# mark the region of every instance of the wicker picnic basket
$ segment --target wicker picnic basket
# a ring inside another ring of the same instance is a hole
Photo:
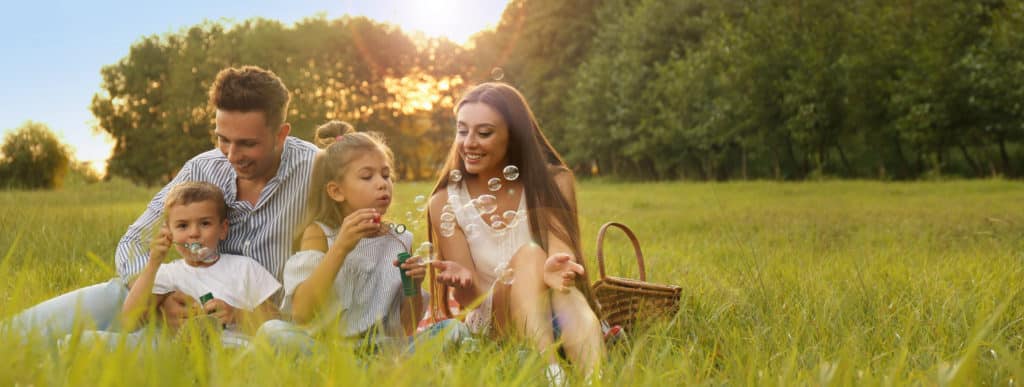
[[[625,225],[615,222],[607,222],[600,228],[597,238],[597,260],[601,277],[592,287],[594,295],[601,307],[604,319],[611,325],[619,325],[625,329],[632,329],[638,321],[645,321],[664,316],[672,316],[678,311],[680,298],[682,289],[678,286],[658,284],[646,282],[645,265],[639,242],[634,233]],[[631,241],[639,268],[639,280],[610,276],[606,276],[604,261],[604,238],[607,230],[612,227],[621,229]]]

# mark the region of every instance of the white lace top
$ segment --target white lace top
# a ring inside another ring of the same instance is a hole
[[[500,231],[496,230],[483,220],[479,211],[475,207],[463,205],[472,200],[464,184],[459,184],[455,193],[449,192],[449,196],[456,195],[459,206],[453,205],[458,226],[467,234],[467,239],[471,256],[485,288],[491,287],[497,277],[495,270],[499,265],[506,264],[517,250],[532,240],[529,229],[529,224],[526,210],[525,195],[521,195],[514,227],[504,229]],[[466,227],[475,227],[479,234],[474,238],[470,238]]]

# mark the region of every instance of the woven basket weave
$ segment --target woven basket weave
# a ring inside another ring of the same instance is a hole
[[[625,225],[615,222],[607,222],[600,228],[597,239],[597,259],[601,278],[592,286],[594,295],[601,306],[603,317],[610,325],[619,325],[628,330],[634,328],[638,321],[648,321],[661,317],[672,316],[678,311],[681,292],[680,286],[646,283],[645,264],[639,242],[634,233]],[[605,271],[603,246],[605,234],[610,227],[618,228],[623,231],[632,243],[639,268],[639,280],[617,277],[607,276]]]

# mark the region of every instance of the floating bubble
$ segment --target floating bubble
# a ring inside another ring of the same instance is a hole
[[[454,228],[448,230],[444,229],[441,230],[440,234],[442,237],[449,238],[453,236],[455,232],[454,229]]]
[[[456,217],[455,217],[454,213],[450,212],[445,212],[441,214],[440,218],[442,222],[452,222],[454,221]]]
[[[415,217],[412,211],[407,211],[405,215],[407,221],[410,222],[414,221]]]
[[[456,183],[460,182],[462,179],[462,173],[459,169],[454,169],[450,171],[449,176],[449,180]]]
[[[186,242],[177,244],[188,250],[185,259],[192,262],[210,263],[215,261],[219,258],[219,254],[216,249],[203,246],[200,242],[193,242],[189,243]]]
[[[419,212],[424,212],[426,208],[426,199],[424,195],[419,195],[414,198],[414,205],[416,206],[416,210]]]
[[[503,168],[503,174],[504,178],[508,181],[514,181],[518,179],[519,175],[519,170],[517,166],[513,165],[508,165]]]
[[[496,280],[505,285],[510,285],[514,282],[514,278],[515,270],[508,267],[507,263],[501,263],[494,269]]]
[[[498,220],[499,221],[492,222],[491,225],[492,228],[499,231],[504,230],[507,226],[507,225],[504,221]]]
[[[499,191],[502,187],[501,180],[498,178],[492,178],[488,180],[488,189],[493,192]]]
[[[497,200],[495,196],[486,194],[480,196],[474,200],[474,206],[480,213],[484,215],[492,213],[497,210]]]
[[[445,204],[442,208],[441,212],[444,213],[454,213],[454,208],[452,204]]]
[[[469,239],[475,239],[480,236],[480,231],[476,224],[469,224],[464,227],[464,232],[468,240]]]
[[[492,215],[489,219],[489,222],[492,223],[503,220],[501,219],[503,218],[499,215],[495,214],[496,215]]]
[[[499,81],[503,79],[505,75],[503,69],[499,67],[494,67],[491,71],[491,79],[495,81]]]
[[[510,210],[506,210],[502,215],[502,220],[503,220],[507,223],[511,224],[512,222],[516,220],[517,216],[517,211]]]
[[[441,222],[440,226],[442,230],[454,230],[455,226],[455,223],[451,222],[443,222],[445,221]]]
[[[417,248],[414,255],[421,257],[420,265],[426,266],[432,260],[434,247],[432,243],[428,241],[425,241]]]

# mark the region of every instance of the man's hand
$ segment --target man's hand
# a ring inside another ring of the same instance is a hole
[[[188,317],[203,313],[197,302],[191,297],[184,293],[175,291],[167,295],[159,306],[159,308],[164,318],[165,324],[173,330],[180,328]]]
[[[207,314],[216,318],[223,325],[228,325],[236,323],[236,317],[237,309],[220,299],[215,299],[206,302],[203,306],[203,308]]]
[[[584,275],[584,270],[583,266],[573,261],[572,256],[564,253],[561,253],[552,255],[545,260],[543,278],[548,287],[556,291],[567,291],[573,284],[577,275]]]

